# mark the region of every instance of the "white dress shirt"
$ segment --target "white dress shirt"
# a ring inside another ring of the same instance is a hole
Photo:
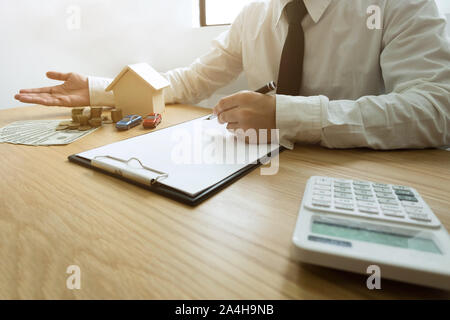
[[[330,148],[370,147],[376,149],[421,148],[450,145],[450,47],[445,30],[446,23],[433,0],[304,0],[309,13],[301,23],[305,32],[305,50],[302,93],[299,97],[276,95],[276,122],[280,132],[280,142],[284,147],[293,148],[295,142],[317,143]],[[189,67],[172,70],[164,74],[172,85],[165,92],[166,103],[196,103],[210,96],[218,89],[233,81],[241,72],[245,72],[250,88],[256,89],[278,78],[281,53],[289,30],[284,8],[290,0],[267,0],[253,2],[246,6],[229,29],[215,40],[211,51],[198,59]],[[91,105],[113,105],[113,97],[103,91],[111,79],[89,77]],[[369,29],[366,22],[372,14],[366,12],[372,4],[381,8],[382,29]]]

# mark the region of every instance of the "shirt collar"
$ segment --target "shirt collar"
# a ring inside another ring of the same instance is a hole
[[[331,0],[303,0],[308,11],[314,22],[317,23],[320,19],[331,2]],[[274,4],[274,22],[276,26],[279,23],[285,7],[288,3],[293,0],[271,0],[275,2]]]

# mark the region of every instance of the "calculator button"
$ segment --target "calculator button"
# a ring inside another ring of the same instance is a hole
[[[390,189],[389,185],[386,184],[374,183],[372,184],[374,188],[385,188]]]
[[[395,194],[398,195],[409,196],[414,197],[414,193],[410,192],[412,191],[402,190],[395,190]]]
[[[370,191],[366,190],[355,190],[354,194],[355,193],[357,195],[370,196],[374,194]]]
[[[368,184],[367,186],[365,185],[355,185],[353,186],[355,190],[363,190],[370,191],[371,189],[371,188]]]
[[[376,196],[379,198],[383,198],[396,200],[396,199],[395,195],[391,193],[387,193],[383,192],[383,193],[378,192],[377,194],[376,192]]]
[[[392,210],[383,210],[383,214],[387,216],[396,217],[400,218],[401,217],[405,217],[404,213],[402,211]]]
[[[403,215],[403,211],[402,208],[398,207],[394,207],[390,209],[387,209],[382,207],[382,211],[385,212],[385,211],[388,212],[393,212],[402,213]]]
[[[346,183],[336,182],[334,184],[335,187],[347,188],[351,188],[351,184],[350,183]]]
[[[359,211],[366,213],[374,214],[378,214],[378,209],[373,207],[368,207],[360,206],[358,207]]]
[[[382,196],[384,197],[377,196],[378,199],[381,200],[379,199],[384,199],[389,200],[396,201],[396,197],[392,196]]]
[[[358,202],[358,206],[367,207],[379,208],[378,207],[378,206],[375,202],[359,201]]]
[[[325,196],[315,196],[317,195],[313,196],[313,201],[324,201],[331,202],[331,197]]]
[[[381,193],[387,193],[391,194],[392,192],[393,191],[389,188],[384,188],[374,187],[374,191],[378,193],[378,192]]]
[[[364,201],[375,202],[375,198],[371,196],[364,196],[356,195],[356,200],[360,201]]]
[[[405,211],[409,214],[420,214],[424,213],[424,209],[423,208],[419,208],[405,207]]]
[[[403,211],[401,207],[399,206],[390,205],[386,204],[382,204],[380,205],[383,210],[399,211],[401,212]]]
[[[407,187],[403,186],[393,186],[391,187],[395,190],[402,190],[411,191],[411,189]]]
[[[352,211],[354,210],[354,206],[351,204],[335,203],[335,208],[337,209],[341,209],[345,210]]]
[[[329,186],[319,185],[315,185],[314,188],[314,190],[320,190],[331,191],[331,187]]]
[[[312,203],[313,206],[320,207],[331,207],[331,201],[327,201],[313,200]]]
[[[379,197],[378,202],[381,204],[397,205],[398,205],[398,201],[390,199],[380,198]]]
[[[335,201],[336,204],[353,204],[353,201],[349,199],[342,199],[336,198]]]
[[[406,196],[398,195],[398,199],[402,201],[414,202],[418,202],[418,201],[414,196],[410,197],[412,196]]]
[[[358,181],[357,180],[353,181],[353,184],[356,185],[360,185],[369,186],[370,188],[370,183],[366,181]]]
[[[350,193],[350,194],[352,193],[352,189],[351,188],[347,188],[337,187],[335,185],[334,192],[346,193]]]
[[[402,201],[402,205],[406,208],[410,207],[411,208],[423,208],[423,205],[417,202]]]
[[[321,196],[329,196],[330,198],[331,194],[331,191],[321,190],[314,190],[314,195]]]
[[[432,221],[430,217],[426,214],[409,214],[409,218],[420,221],[430,222]]]
[[[330,186],[332,182],[332,180],[331,179],[323,178],[319,178],[316,180],[316,184],[319,185],[323,185]]]
[[[334,195],[335,198],[348,199],[353,199],[353,196],[350,194],[335,192]]]
[[[352,180],[342,179],[334,179],[335,183],[344,183],[348,184],[352,183]]]

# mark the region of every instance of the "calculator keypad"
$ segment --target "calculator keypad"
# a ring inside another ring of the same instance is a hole
[[[314,177],[312,181],[312,187],[310,199],[307,202],[311,208],[332,213],[369,217],[382,220],[399,222],[431,227],[435,227],[440,226],[440,223],[420,196],[409,187],[359,181],[336,179],[325,177]]]

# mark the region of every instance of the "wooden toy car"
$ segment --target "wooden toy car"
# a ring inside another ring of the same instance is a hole
[[[145,117],[145,118],[143,122],[143,127],[147,129],[151,129],[155,128],[161,123],[162,119],[162,118],[161,114],[153,113],[152,113]]]
[[[138,115],[129,115],[122,119],[121,121],[117,122],[116,127],[119,130],[128,130],[138,125],[142,122],[142,117]]]

